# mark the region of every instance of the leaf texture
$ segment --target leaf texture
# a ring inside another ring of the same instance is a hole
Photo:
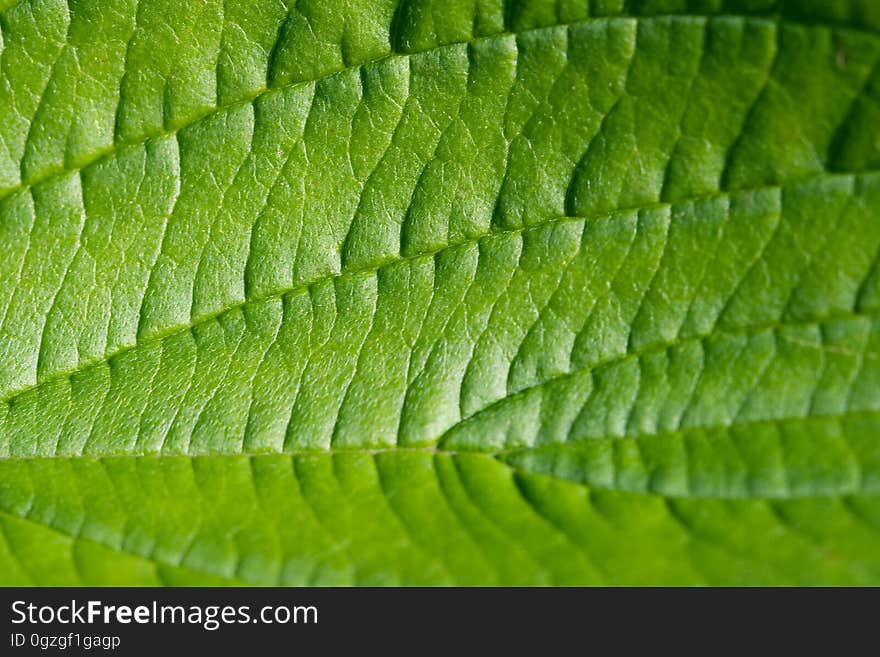
[[[0,584],[878,584],[880,576],[880,10],[874,2],[621,0],[222,2],[12,0],[0,3],[0,442]]]

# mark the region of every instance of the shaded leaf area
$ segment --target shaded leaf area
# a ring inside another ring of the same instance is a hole
[[[880,458],[880,16],[872,2],[761,2],[460,2],[266,3],[60,2],[32,0],[0,7],[0,417],[0,583],[528,584],[877,583]]]
[[[860,583],[878,579],[877,535],[880,519],[874,497],[851,496],[788,500],[694,500],[592,490],[556,479],[516,472],[486,456],[401,453],[285,456],[33,461],[25,465],[0,464],[5,487],[0,492],[2,583],[31,583],[234,584],[510,584],[807,584],[823,582]]]

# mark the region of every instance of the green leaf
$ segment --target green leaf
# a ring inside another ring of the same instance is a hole
[[[811,0],[461,0],[284,0],[0,0],[0,584],[874,584],[880,583],[880,5],[870,0],[822,3]]]

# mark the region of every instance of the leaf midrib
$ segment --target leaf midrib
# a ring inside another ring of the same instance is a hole
[[[84,459],[99,462],[109,462],[133,458],[138,460],[155,459],[186,459],[191,460],[211,458],[250,459],[278,456],[291,457],[330,456],[345,454],[375,456],[382,454],[418,453],[434,456],[447,456],[451,458],[466,456],[491,459],[501,464],[514,476],[518,474],[565,481],[573,486],[596,490],[617,491],[617,489],[570,481],[551,474],[537,473],[501,460],[503,455],[520,453],[553,446],[577,448],[578,444],[591,442],[596,439],[582,440],[530,448],[514,448],[485,453],[462,450],[447,450],[435,447],[411,448],[364,449],[341,448],[318,450],[296,450],[279,453],[244,453],[198,456],[153,454],[137,456],[129,455],[90,457],[33,457],[17,459],[2,458],[0,461],[31,461],[65,459],[70,460]],[[240,581],[233,577],[182,563],[174,563],[151,554],[146,555],[106,541],[99,541],[31,517],[0,508],[0,515],[46,529],[75,542],[84,542],[143,560],[157,566],[156,577],[162,579],[161,567],[170,568],[223,579],[232,582]],[[857,495],[861,497],[880,497],[878,493],[872,491],[843,493],[770,495],[730,496],[690,495],[668,495],[651,490],[641,491],[618,491],[624,494],[672,501],[679,500],[745,500],[775,502],[796,499],[800,500],[842,498]],[[880,411],[846,412],[837,416],[792,418],[801,421],[806,421],[849,416],[880,416]],[[737,424],[736,426],[767,424],[768,420]],[[612,439],[627,440],[638,439],[640,436],[620,436]],[[22,572],[31,579],[30,574],[22,567]]]
[[[410,447],[400,446],[375,447],[343,447],[282,449],[278,451],[233,451],[189,454],[181,453],[123,453],[91,455],[82,454],[52,455],[0,456],[0,463],[19,463],[73,461],[86,461],[98,463],[115,462],[132,459],[139,461],[162,460],[254,459],[277,457],[301,458],[306,457],[366,456],[371,457],[396,454],[455,457],[483,457],[497,460],[513,471],[529,474],[533,472],[503,461],[503,457],[533,453],[556,449],[576,450],[580,447],[601,442],[627,442],[680,437],[690,433],[735,429],[744,429],[800,423],[804,424],[861,419],[880,419],[880,409],[844,410],[837,414],[792,415],[775,418],[687,426],[671,430],[614,435],[582,437],[565,441],[482,450],[465,446],[458,448],[447,448],[437,444]],[[731,496],[709,496],[699,495],[677,496],[653,492],[621,491],[670,498],[695,499],[731,499]],[[825,497],[829,495],[789,495],[785,496],[766,496],[767,499],[787,499],[809,497]],[[600,490],[616,491],[620,489],[591,484],[588,486]],[[556,475],[544,475],[558,480]]]

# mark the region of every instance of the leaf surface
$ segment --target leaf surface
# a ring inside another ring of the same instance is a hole
[[[14,0],[0,3],[0,445],[0,584],[878,584],[880,578],[880,12],[873,2],[615,0],[224,2]]]

